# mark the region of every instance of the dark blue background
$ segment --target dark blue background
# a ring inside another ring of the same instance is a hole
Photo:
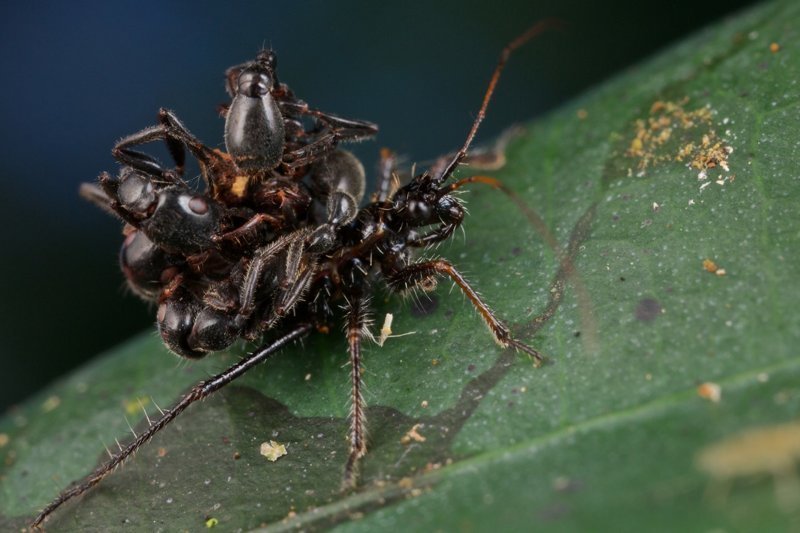
[[[371,120],[382,126],[377,141],[356,147],[368,168],[373,168],[379,146],[389,146],[413,161],[426,161],[461,144],[500,48],[538,18],[557,16],[569,22],[568,30],[544,36],[513,58],[479,138],[490,139],[511,124],[540,114],[698,27],[708,24],[747,2],[700,2],[683,0],[661,4],[637,1],[595,2],[588,0],[484,2],[442,1],[436,3],[331,1],[307,2],[93,2],[4,2],[0,10],[0,104],[2,108],[0,175],[0,363],[0,411],[82,361],[152,325],[154,311],[125,292],[116,261],[121,225],[77,197],[78,185],[116,167],[109,150],[116,139],[153,123],[159,106],[173,108],[191,130],[209,145],[221,145],[223,128],[214,106],[225,101],[222,74],[227,66],[249,59],[265,44],[278,51],[280,78],[314,106],[345,116]]]

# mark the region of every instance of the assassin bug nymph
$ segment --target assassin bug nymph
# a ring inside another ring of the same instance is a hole
[[[227,111],[226,138],[228,154],[208,149],[191,136],[169,112],[162,112],[160,125],[123,139],[114,152],[125,165],[119,180],[101,177],[101,187],[89,186],[83,194],[132,225],[126,244],[131,247],[139,232],[149,231],[141,224],[177,195],[173,209],[193,211],[192,216],[218,210],[216,221],[240,217],[237,221],[194,225],[195,234],[174,236],[175,243],[153,231],[142,251],[179,258],[158,265],[188,271],[204,292],[200,299],[192,283],[187,288],[177,275],[158,286],[156,291],[193,311],[192,321],[211,308],[234,317],[224,339],[228,345],[232,337],[264,338],[262,346],[216,376],[199,383],[134,439],[91,474],[63,492],[37,515],[31,526],[37,527],[62,504],[88,491],[187,408],[278,353],[283,348],[317,330],[333,330],[339,305],[343,306],[351,376],[350,452],[344,466],[343,489],[356,486],[359,460],[366,454],[365,404],[362,392],[362,343],[368,323],[369,299],[380,283],[395,291],[434,288],[437,277],[449,278],[465,294],[500,346],[524,352],[538,365],[544,360],[538,351],[515,338],[449,260],[415,260],[413,252],[448,239],[464,220],[465,210],[452,193],[469,182],[492,180],[467,178],[447,183],[468,153],[506,63],[512,52],[554,23],[548,19],[535,25],[504,47],[465,142],[454,155],[441,158],[429,169],[398,188],[394,187],[394,158],[389,151],[382,151],[378,186],[369,203],[354,213],[347,204],[361,200],[364,178],[351,162],[341,167],[327,162],[339,140],[364,137],[374,132],[374,125],[318,113],[293,97],[274,75],[274,53],[262,53],[255,61],[228,70],[228,88],[234,99]],[[247,188],[303,176],[314,163],[322,164],[321,190],[302,190],[313,200],[325,196],[328,215],[291,222],[288,215],[270,215],[276,221],[272,231],[251,235],[250,228],[264,222],[258,207],[237,185],[244,174]],[[285,118],[305,113],[319,120],[310,131],[297,126],[295,134],[262,121],[256,128],[257,136],[240,135],[231,117],[260,105],[276,105]],[[171,331],[160,315],[160,327],[168,346],[183,356],[196,357],[218,349],[212,334],[207,345],[186,345],[195,329]],[[197,158],[210,187],[206,194],[192,196],[180,186],[185,148]],[[130,147],[157,139],[165,140],[176,161],[175,170],[166,170],[152,158]],[[208,257],[196,261],[201,267],[183,264],[211,251],[224,257],[219,273],[207,265]],[[229,294],[228,309],[221,311],[212,303],[222,298],[221,293]],[[236,98],[259,98],[271,93],[273,101],[244,101]],[[247,207],[245,216],[233,213],[241,204]],[[161,304],[158,315],[171,313]],[[226,243],[225,232],[237,235]],[[179,322],[185,317],[173,309]]]

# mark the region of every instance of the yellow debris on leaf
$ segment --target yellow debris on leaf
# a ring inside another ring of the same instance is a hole
[[[400,442],[405,445],[410,444],[412,441],[417,442],[425,442],[426,438],[417,431],[423,425],[418,423],[417,423],[401,438]]]
[[[279,443],[273,440],[267,442],[263,442],[260,446],[260,454],[265,457],[269,460],[273,462],[277,461],[281,457],[288,453],[286,449],[285,445]]]
[[[56,409],[61,403],[61,399],[57,396],[54,395],[47,398],[43,403],[41,407],[43,412],[47,413],[52,411]]]
[[[707,382],[700,385],[697,390],[699,396],[712,402],[713,403],[719,403],[721,399],[721,388],[718,384],[711,382]]]

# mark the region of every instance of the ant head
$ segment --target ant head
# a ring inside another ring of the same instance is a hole
[[[117,195],[121,207],[134,214],[139,217],[146,217],[150,215],[155,208],[158,199],[157,192],[150,178],[136,171],[129,167],[124,167],[120,174]]]
[[[232,98],[238,95],[256,98],[266,95],[278,85],[276,73],[277,61],[277,55],[271,50],[261,50],[253,61],[229,68],[226,72],[226,90]]]

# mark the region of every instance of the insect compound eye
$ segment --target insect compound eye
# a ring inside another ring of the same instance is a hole
[[[269,93],[273,85],[272,80],[266,73],[248,69],[240,74],[238,81],[238,93],[245,96],[253,98],[259,98]]]
[[[407,211],[410,219],[422,222],[427,221],[430,217],[430,211],[431,213],[430,205],[425,201],[418,199],[410,199],[407,205]]]
[[[122,207],[134,213],[142,215],[146,215],[155,203],[157,198],[157,194],[151,180],[135,172],[126,172],[121,178],[121,182],[118,188],[117,193],[118,199]]]

